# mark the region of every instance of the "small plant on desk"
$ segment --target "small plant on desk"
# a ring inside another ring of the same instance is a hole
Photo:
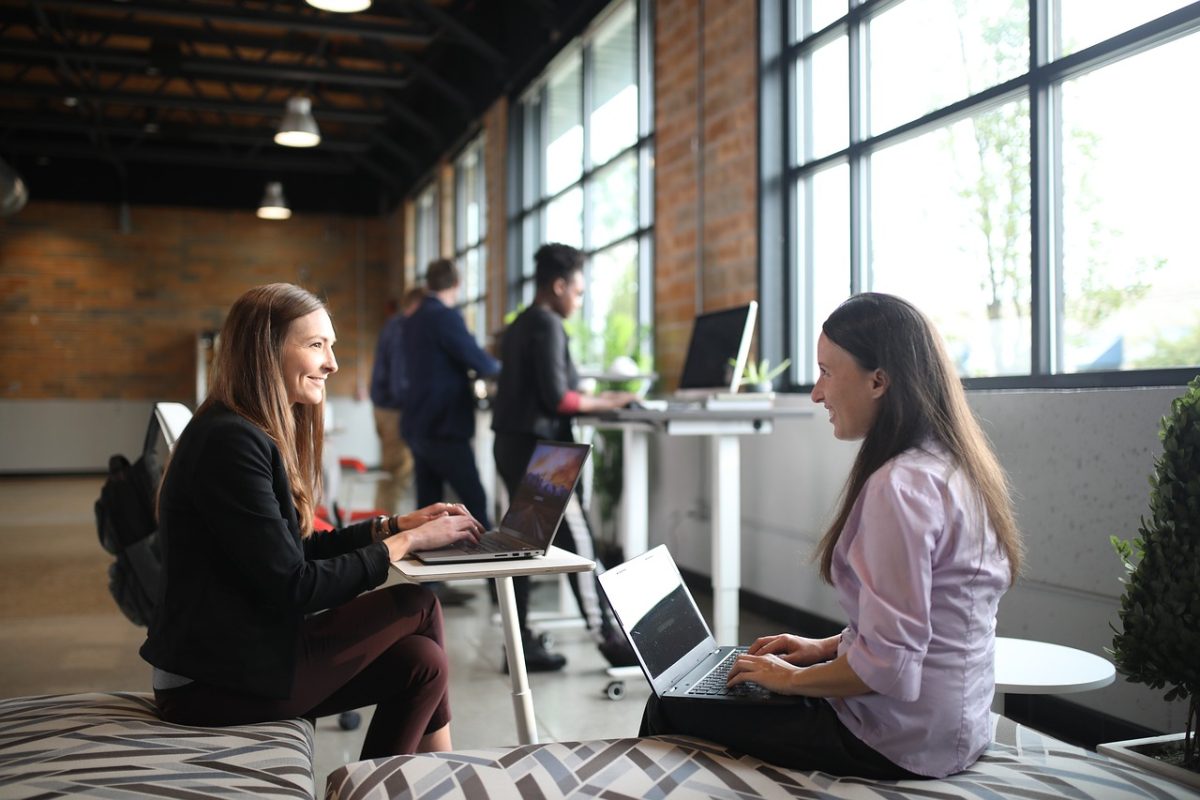
[[[773,380],[790,366],[790,359],[785,359],[777,365],[772,367],[769,359],[764,358],[756,362],[752,359],[748,359],[745,365],[740,383],[750,392],[771,392],[773,387]],[[729,359],[729,365],[736,368],[737,364],[736,359]]]

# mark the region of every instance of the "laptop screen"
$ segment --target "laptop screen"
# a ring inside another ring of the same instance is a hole
[[[678,386],[680,390],[705,389],[735,392],[738,388],[753,334],[757,303],[752,302],[744,306],[700,314],[695,318],[683,369]]]
[[[590,450],[590,446],[585,444],[546,442],[537,443],[525,474],[500,525],[502,530],[518,536],[527,543],[543,548],[548,547],[560,522]]]
[[[623,628],[627,632],[652,679],[656,678],[709,637],[709,630],[686,589],[677,568],[664,547],[658,546],[644,556],[604,573],[601,578],[607,596]]]

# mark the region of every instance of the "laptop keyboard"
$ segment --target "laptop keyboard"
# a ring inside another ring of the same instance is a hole
[[[739,647],[731,651],[703,678],[687,690],[686,695],[701,696],[761,697],[771,694],[769,690],[755,683],[745,683],[732,687],[726,686],[728,677],[734,663],[739,655],[747,651],[746,647]]]

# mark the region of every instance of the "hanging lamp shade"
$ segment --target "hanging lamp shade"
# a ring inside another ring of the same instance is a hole
[[[28,189],[19,174],[2,159],[0,159],[0,216],[7,216],[18,213],[28,201]]]
[[[317,123],[311,112],[311,99],[304,97],[293,97],[288,100],[285,113],[274,139],[277,144],[292,147],[312,147],[318,145],[321,139]]]
[[[307,4],[318,9],[328,11],[339,13],[352,13],[362,11],[370,7],[372,0],[306,0]]]
[[[292,213],[284,197],[281,182],[273,181],[267,183],[263,198],[256,213],[257,218],[271,220],[284,220],[289,219]]]

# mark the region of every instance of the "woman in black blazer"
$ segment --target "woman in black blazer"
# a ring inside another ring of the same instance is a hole
[[[333,326],[324,305],[309,292],[285,283],[253,288],[234,303],[221,333],[212,389],[177,443],[160,490],[159,515],[165,572],[158,605],[140,654],[154,666],[154,691],[164,720],[186,724],[229,725],[299,716],[318,717],[376,703],[360,757],[451,749],[441,609],[434,595],[422,586],[398,585],[362,594],[385,581],[389,563],[415,550],[437,547],[482,533],[482,527],[460,506],[437,504],[406,515],[383,517],[327,532],[314,532],[314,511],[320,491],[325,381],[336,369]]]

